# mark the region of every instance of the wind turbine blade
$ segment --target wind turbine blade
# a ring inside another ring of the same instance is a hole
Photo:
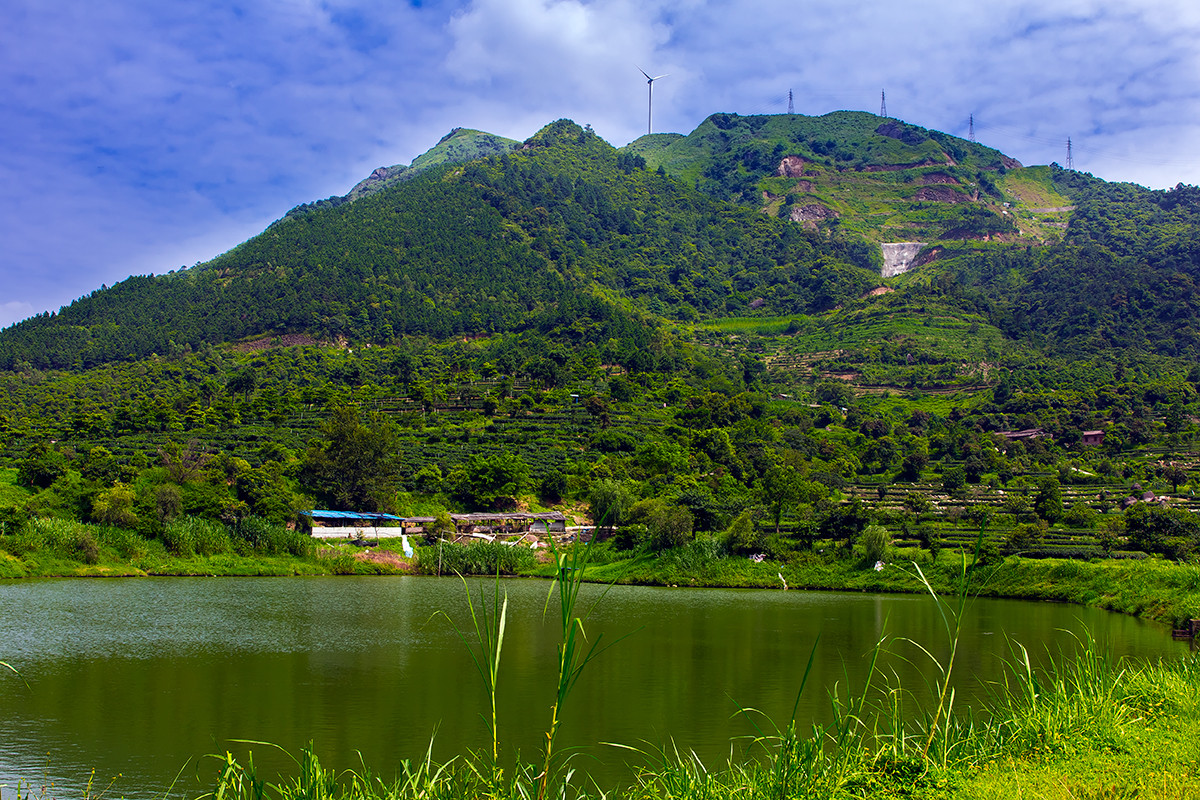
[[[651,80],[655,80],[649,76],[643,69],[638,66],[639,72],[641,72],[647,79],[653,81]]]
[[[670,74],[664,74],[650,79],[651,81],[656,80],[670,76],[668,75]]]

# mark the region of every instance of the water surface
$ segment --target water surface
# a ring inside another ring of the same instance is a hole
[[[73,795],[94,767],[101,783],[120,774],[109,796],[160,797],[180,772],[176,794],[206,792],[217,765],[204,754],[247,751],[237,739],[275,742],[294,752],[311,740],[324,761],[335,767],[356,767],[360,757],[377,772],[391,773],[401,758],[419,758],[431,741],[440,758],[490,743],[482,718],[487,701],[468,652],[441,611],[467,626],[464,584],[456,579],[402,577],[338,578],[207,578],[0,581],[0,658],[20,670],[25,681],[0,674],[0,783],[52,780]],[[929,597],[782,591],[615,587],[596,605],[587,632],[604,644],[629,635],[588,668],[564,711],[563,744],[675,744],[717,764],[730,750],[732,738],[750,730],[737,705],[758,708],[781,722],[790,713],[805,665],[818,636],[817,661],[800,712],[801,719],[825,719],[829,687],[862,684],[868,655],[880,638],[909,637],[944,658],[947,642],[936,605]],[[1124,616],[1066,605],[980,598],[972,603],[959,652],[959,703],[980,696],[999,677],[1013,641],[1038,654],[1073,648],[1079,636],[1094,635],[1117,655],[1151,659],[1183,653],[1165,628]],[[557,614],[553,606],[543,621],[548,582],[515,579],[501,584],[509,596],[509,622],[502,662],[500,706],[503,746],[532,758],[548,721],[556,670]],[[886,667],[919,694],[932,671],[914,646],[894,641]],[[626,778],[625,751],[595,745],[583,766],[608,783]],[[255,746],[255,760],[274,772],[285,764],[281,757]],[[602,587],[584,587],[585,601],[599,598]]]

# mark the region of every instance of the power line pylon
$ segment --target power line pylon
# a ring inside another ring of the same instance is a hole
[[[1072,143],[1070,137],[1068,137],[1067,142],[1066,169],[1069,170],[1074,170],[1072,148]]]
[[[788,98],[788,114],[790,115],[794,114],[794,110],[793,93],[791,89],[789,89]]]
[[[973,119],[973,113],[969,117],[969,124],[968,135],[969,141],[973,143],[976,142],[976,138],[975,133]]]
[[[886,98],[885,91],[881,90],[881,105],[880,116],[884,118],[888,117],[886,105]]]

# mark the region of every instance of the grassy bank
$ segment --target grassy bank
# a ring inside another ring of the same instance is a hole
[[[782,588],[785,583],[791,589],[910,593],[926,591],[913,565],[915,561],[938,592],[953,591],[962,555],[946,551],[935,560],[920,551],[901,552],[878,572],[872,564],[806,554],[783,563],[714,556],[699,542],[659,556],[623,559],[590,568],[589,580],[650,585],[747,588]],[[1156,559],[1134,560],[1111,560],[1027,559],[1013,556],[994,564],[978,566],[970,571],[971,591],[976,595],[1074,603],[1134,615],[1165,624],[1181,625],[1186,620],[1200,617],[1200,566]]]
[[[180,526],[174,538],[147,540],[120,529],[48,520],[21,535],[0,536],[0,578],[81,576],[202,575],[247,576],[493,573],[498,558],[503,573],[554,578],[553,566],[526,549],[483,544],[418,547],[414,558],[405,558],[399,540],[383,539],[373,548],[295,538],[261,536],[257,546],[212,526]],[[656,554],[633,554],[602,545],[596,549],[585,579],[595,582],[669,586],[751,588],[818,590],[913,593],[926,591],[913,563],[918,564],[931,585],[940,592],[954,591],[962,556],[946,549],[934,560],[926,550],[897,549],[881,571],[872,563],[817,553],[794,553],[784,562],[729,556],[715,540],[701,538],[681,547]],[[1200,615],[1200,565],[1176,563],[1160,559],[1124,560],[1028,559],[1014,556],[970,570],[970,590],[976,595],[1072,603],[1120,612],[1179,627]]]

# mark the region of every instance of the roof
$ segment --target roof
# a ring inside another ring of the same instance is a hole
[[[379,520],[400,521],[405,518],[385,513],[361,511],[356,512],[327,510],[313,510],[302,512],[305,516],[316,519],[341,519],[364,520]]]
[[[300,512],[307,516],[314,519],[382,520],[387,521],[432,522],[435,517],[403,517],[380,512],[319,510]],[[450,514],[451,519],[455,521],[480,522],[485,521],[519,519],[565,521],[564,512],[552,511],[550,512],[491,512],[460,514]]]

